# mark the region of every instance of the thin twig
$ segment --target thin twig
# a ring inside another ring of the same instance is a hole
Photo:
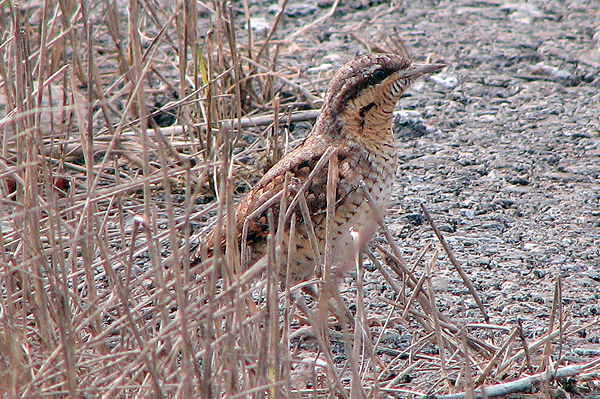
[[[324,15],[312,22],[306,25],[301,29],[286,37],[286,41],[290,41],[299,36],[303,34],[308,30],[324,21],[325,20],[333,16],[338,5],[341,0],[336,0],[329,11]]]
[[[442,235],[440,231],[435,224],[432,218],[423,203],[421,203],[421,207],[429,223],[445,250],[452,264],[456,269],[459,273],[465,284],[468,288],[471,294],[475,300],[486,322],[489,323],[490,321],[484,306],[471,282],[469,277],[456,259],[451,249]]]
[[[568,366],[555,370],[550,370],[530,376],[505,383],[487,387],[484,390],[484,395],[482,395],[481,389],[475,390],[475,398],[478,399],[485,397],[496,397],[508,395],[512,393],[529,391],[539,382],[556,380],[574,376],[581,374],[586,371],[591,369],[600,363],[600,358],[588,363]],[[433,396],[432,399],[462,399],[466,398],[465,392],[456,394]]]

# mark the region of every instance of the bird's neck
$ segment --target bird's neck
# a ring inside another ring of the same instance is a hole
[[[393,115],[394,106],[381,105],[372,108],[367,113],[362,113],[357,109],[348,107],[342,114],[335,114],[326,110],[320,113],[313,130],[319,132],[328,132],[327,136],[350,140],[368,148],[381,148],[381,146],[393,146],[395,142],[391,128]]]

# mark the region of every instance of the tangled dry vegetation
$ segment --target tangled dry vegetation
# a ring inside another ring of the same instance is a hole
[[[476,397],[485,386],[487,398],[535,388],[544,395],[594,389],[598,383],[599,361],[567,366],[561,354],[561,342],[591,326],[572,326],[561,310],[561,284],[557,280],[554,304],[546,335],[527,341],[518,326],[492,325],[466,273],[454,262],[477,311],[478,324],[448,319],[438,308],[430,279],[440,253],[451,250],[442,244],[425,246],[415,263],[408,265],[382,222],[386,242],[367,254],[372,266],[386,281],[386,293],[378,297],[380,313],[372,314],[364,302],[362,266],[353,273],[348,286],[321,283],[321,299],[306,298],[294,287],[281,291],[273,273],[262,279],[219,279],[206,264],[190,265],[190,252],[208,218],[224,225],[236,195],[301,137],[289,126],[314,119],[319,94],[301,83],[297,71],[281,67],[277,57],[284,43],[273,40],[281,13],[277,13],[270,30],[254,37],[247,2],[233,6],[217,0],[206,6],[198,2],[47,2],[1,3],[0,81],[2,116],[0,172],[2,211],[0,218],[0,392],[2,397],[341,397]],[[392,328],[410,336],[406,344],[391,345],[385,334]]]

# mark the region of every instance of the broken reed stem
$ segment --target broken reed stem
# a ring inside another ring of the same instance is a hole
[[[334,361],[329,343],[329,335],[324,336],[320,331],[320,325],[327,322],[324,320],[318,320],[314,313],[307,305],[301,294],[297,291],[293,291],[294,302],[297,303],[301,311],[307,316],[309,323],[315,330],[315,337],[322,354],[325,358],[327,367],[327,374],[330,380],[333,380],[332,388],[335,388],[337,393],[345,399],[350,399],[343,383],[342,382],[340,377],[334,367]],[[345,332],[343,336],[349,336]],[[343,326],[342,326],[342,328],[348,328]]]
[[[266,330],[265,334],[266,342],[263,342],[261,357],[267,361],[258,363],[259,367],[264,367],[260,374],[266,377],[265,384],[269,381],[280,381],[280,375],[277,361],[279,352],[277,348],[280,342],[279,336],[279,320],[278,297],[277,293],[278,289],[278,264],[279,260],[278,251],[276,245],[276,231],[273,210],[269,209],[267,216],[269,228],[269,232],[267,238],[267,255],[268,263],[266,273],[266,297],[267,301],[265,309],[265,318]],[[268,398],[275,398],[275,387],[271,387],[268,392]]]
[[[439,254],[439,250],[436,250],[431,260],[427,265],[425,271],[422,275],[413,289],[411,296],[405,304],[405,308],[402,314],[402,318],[406,318],[408,314],[411,305],[415,299],[420,293],[425,280],[430,278],[429,272],[432,268],[438,258]]]
[[[471,358],[469,354],[469,347],[467,339],[467,331],[466,327],[462,327],[459,333],[461,341],[461,347],[463,355],[462,357],[464,374],[464,387],[466,394],[466,399],[474,399],[474,395],[473,390],[474,390],[473,377],[471,367]]]
[[[374,254],[368,247],[365,252],[371,261],[376,267],[379,272],[381,273],[385,280],[390,286],[397,295],[396,302],[404,304],[406,303],[406,300],[404,291],[398,284],[388,271],[381,263]],[[376,248],[380,250],[380,245],[376,243]]]
[[[274,19],[274,21],[263,43],[252,59],[256,61],[259,61],[262,54],[268,47],[273,35],[275,32],[284,13],[288,0],[283,0],[277,13]]]
[[[435,296],[433,287],[429,273],[428,267],[425,271],[427,282],[428,291],[430,302],[430,308],[432,312],[431,317],[434,324],[434,328],[436,340],[438,348],[440,364],[440,369],[442,377],[446,382],[448,386],[451,386],[448,376],[448,372],[446,368],[446,360],[444,340],[442,336],[442,332],[439,315],[439,311],[435,302]]]
[[[520,317],[518,320],[518,327],[519,337],[520,337],[525,355],[526,363],[526,369],[530,372],[534,371],[533,370],[532,362],[531,357],[531,353],[528,346],[527,340],[524,333],[522,320]]]
[[[393,261],[387,263],[391,269],[398,273],[400,278],[405,278],[406,283],[410,289],[414,289],[417,283],[415,276],[408,270],[405,262],[401,260],[381,246],[377,245],[377,248],[387,257]],[[425,312],[430,311],[430,300],[426,292],[417,290],[419,303]],[[439,316],[443,321],[443,326],[453,333],[457,333],[459,329],[455,324],[447,320],[441,313]],[[427,329],[430,327],[425,322],[422,326]],[[411,313],[414,315],[416,310],[409,308]],[[382,221],[382,229],[388,229]],[[392,243],[391,248],[392,247],[397,244]],[[388,231],[388,234],[392,235]],[[398,247],[396,250],[399,251]]]
[[[482,372],[477,378],[474,383],[474,387],[478,387],[484,383],[487,378],[491,373],[493,368],[499,361],[502,356],[506,353],[508,348],[514,341],[517,335],[521,332],[519,327],[515,327],[511,333],[502,346],[496,352],[492,358],[488,362],[486,366]]]
[[[331,146],[331,153],[328,160],[327,189],[326,197],[327,201],[326,213],[325,240],[323,274],[324,280],[328,290],[330,289],[333,283],[331,273],[331,269],[333,265],[333,256],[332,252],[333,246],[333,232],[335,220],[334,221],[337,196],[337,187],[339,176],[338,166],[337,149]]]
[[[320,286],[318,302],[319,304],[319,324],[313,326],[318,329],[317,336],[321,337],[324,345],[322,349],[331,360],[328,359],[327,369],[329,374],[338,376],[332,362],[333,358],[330,356],[331,348],[327,331],[327,324],[329,308],[329,302],[333,295],[334,287],[331,273],[332,263],[332,255],[334,219],[336,203],[337,186],[339,175],[338,166],[337,149],[329,146],[327,153],[329,152],[328,160],[326,198],[327,198],[325,228],[325,243],[323,251],[324,252],[321,278],[322,276],[323,282]],[[325,154],[319,162],[325,158]],[[305,197],[303,194],[302,198],[304,201]],[[309,180],[312,174],[311,172]]]
[[[306,25],[302,28],[287,36],[285,41],[293,41],[293,39],[303,34],[303,33],[324,21],[334,15],[336,9],[340,1],[341,0],[335,0],[335,2],[327,13],[310,23]]]
[[[555,330],[558,321],[559,343],[559,359],[561,358],[562,350],[563,329],[562,316],[562,281],[561,276],[557,276],[555,283],[552,307],[548,324],[548,332],[550,333]],[[553,348],[550,341],[546,343],[544,350],[544,357],[537,371],[540,372],[544,371],[551,361],[550,356]]]
[[[514,364],[516,361],[525,356],[526,353],[524,349],[514,354],[498,366],[494,374],[494,375],[498,376],[505,372],[507,368]],[[530,353],[533,353],[538,350],[544,345],[548,342],[550,342],[555,339],[559,335],[559,331],[554,331],[550,333],[531,344],[530,344],[528,348]]]
[[[486,322],[489,323],[489,318],[481,301],[468,276],[460,265],[446,241],[434,222],[428,211],[422,202],[420,205],[429,223],[445,250],[452,264],[459,273],[459,274],[475,300]]]
[[[354,254],[356,278],[356,315],[354,319],[354,330],[351,356],[349,360],[352,378],[350,396],[353,398],[366,398],[366,393],[363,388],[361,374],[358,363],[358,361],[361,357],[361,348],[363,356],[365,355],[366,341],[371,339],[368,328],[364,303],[364,293],[363,289],[364,281],[364,268],[362,267],[360,242],[361,238],[358,231],[352,230],[350,233],[354,242]],[[350,352],[350,346],[346,350]],[[372,352],[368,354],[372,355]]]

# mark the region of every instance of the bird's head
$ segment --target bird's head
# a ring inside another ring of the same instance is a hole
[[[445,64],[425,64],[415,63],[399,55],[377,53],[359,57],[347,63],[337,71],[329,83],[325,96],[321,116],[337,126],[331,126],[343,135],[350,129],[355,134],[371,129],[386,130],[390,127],[392,114],[396,105],[402,94],[414,80],[425,74],[436,71],[446,66]]]

